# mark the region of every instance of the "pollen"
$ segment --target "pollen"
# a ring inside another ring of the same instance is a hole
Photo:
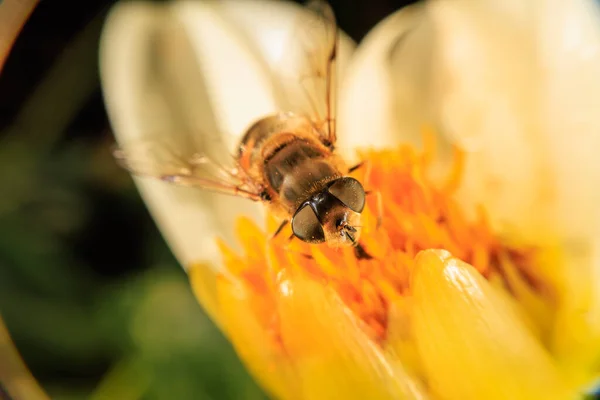
[[[430,177],[435,146],[430,135],[426,135],[422,151],[406,145],[387,150],[368,150],[360,153],[364,166],[353,172],[353,177],[362,182],[369,195],[362,216],[360,243],[361,251],[351,248],[332,248],[325,245],[311,245],[292,238],[289,226],[276,236],[277,222],[268,215],[267,229],[263,230],[245,216],[237,221],[237,233],[243,250],[237,254],[225,242],[219,242],[228,276],[232,276],[252,292],[252,309],[256,318],[275,343],[279,341],[277,297],[283,289],[279,279],[300,274],[333,290],[362,323],[362,329],[377,343],[385,342],[390,316],[390,305],[410,296],[410,280],[416,256],[420,251],[428,249],[443,249],[473,266],[486,278],[504,277],[507,270],[519,272],[521,281],[536,284],[527,273],[536,249],[515,247],[506,244],[494,233],[489,225],[483,208],[479,209],[475,217],[468,218],[455,199],[455,192],[461,181],[464,155],[456,150],[446,178],[433,181]],[[507,285],[508,280],[500,279]]]

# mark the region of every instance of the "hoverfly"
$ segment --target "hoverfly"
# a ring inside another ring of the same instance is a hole
[[[236,196],[264,203],[272,214],[282,221],[276,235],[290,222],[294,237],[311,244],[324,243],[334,247],[358,245],[360,218],[366,202],[366,193],[361,182],[347,175],[352,171],[336,152],[335,80],[338,39],[337,25],[331,8],[325,2],[315,1],[307,6],[313,14],[313,23],[305,23],[301,28],[304,33],[317,29],[320,36],[308,36],[309,40],[302,43],[306,36],[295,35],[296,46],[302,46],[301,76],[296,77],[296,84],[287,95],[290,105],[288,110],[261,118],[245,132],[233,157],[231,168],[212,161],[200,150],[194,152],[192,157],[178,159],[172,163],[156,161],[153,170],[136,161],[145,157],[141,148],[123,148],[115,151],[116,159],[135,176],[151,176],[177,185],[190,186]]]

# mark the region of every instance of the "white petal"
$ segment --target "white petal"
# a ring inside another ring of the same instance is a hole
[[[462,188],[461,200],[467,209],[475,210],[475,204],[485,204],[494,224],[505,229],[518,228],[520,234],[524,234],[524,228],[533,229],[540,214],[527,212],[535,206],[540,207],[544,189],[537,178],[542,173],[536,139],[538,135],[537,94],[539,90],[536,77],[534,45],[532,28],[525,23],[522,15],[493,2],[481,2],[476,8],[465,2],[452,3],[441,1],[428,3],[428,14],[435,31],[433,63],[437,66],[432,70],[430,99],[435,109],[435,121],[445,135],[469,152]]]
[[[176,18],[181,15],[180,9],[183,5],[175,3],[172,7],[139,2],[119,4],[112,12],[103,32],[101,51],[101,73],[106,102],[116,136],[121,143],[142,138],[149,134],[164,133],[173,136],[174,141],[181,128],[178,118],[185,119],[185,123],[190,126],[199,125],[204,133],[242,123],[234,117],[228,120],[211,113],[210,90],[216,91],[220,88],[208,87],[212,82],[210,77],[202,81],[200,72],[195,70],[194,60],[185,54],[193,54],[189,46],[198,43],[181,33],[185,26],[177,23]],[[217,254],[213,235],[228,236],[229,232],[220,228],[228,222],[223,220],[240,210],[248,209],[251,205],[237,199],[186,189],[177,188],[161,182],[137,179],[138,186],[152,214],[175,254],[184,266],[193,261],[214,260]],[[245,70],[254,72],[252,83],[257,87],[264,74],[252,64],[252,58],[218,22],[208,6],[199,3],[188,11],[196,14],[197,25],[204,26],[215,36],[223,36],[224,43],[220,53],[207,60],[208,68],[233,62],[248,65]],[[180,82],[164,82],[165,76],[157,76],[152,69],[152,56],[175,62],[188,62],[180,67]],[[180,90],[176,97],[181,98],[181,116],[173,117],[163,95],[166,87],[174,87]],[[268,97],[257,97],[252,104],[260,104],[265,109],[273,105]],[[164,48],[159,48],[161,40],[170,40],[169,48],[173,53],[164,55]]]
[[[362,146],[370,146],[382,148],[393,146],[403,141],[418,141],[420,127],[425,120],[427,111],[423,87],[428,76],[422,67],[426,62],[429,51],[427,44],[430,40],[430,26],[421,23],[424,15],[424,7],[421,3],[405,8],[382,21],[365,37],[354,54],[341,87],[339,106],[339,145],[345,151]],[[398,64],[392,59],[401,57],[405,52],[410,55],[411,61]],[[408,44],[408,48],[404,48],[404,43]],[[407,42],[406,37],[412,38]]]
[[[441,135],[442,145],[448,139],[470,152],[460,197],[466,205],[484,203],[496,227],[530,239],[539,237],[541,232],[568,237],[596,235],[600,229],[600,191],[594,189],[600,182],[600,158],[596,157],[596,149],[600,148],[600,120],[596,111],[600,105],[600,21],[597,4],[591,0],[535,2],[485,0],[475,3],[471,1],[439,0],[404,8],[380,23],[362,42],[351,63],[340,105],[340,128],[342,140],[347,146],[364,145],[389,146],[401,141],[415,142],[423,126],[434,126]]]
[[[493,6],[474,8],[464,4],[455,6],[447,2],[431,3],[430,12],[439,33],[439,50],[436,62],[440,66],[438,75],[431,78],[439,82],[431,97],[437,99],[440,111],[440,126],[467,148],[472,147],[463,194],[475,202],[484,202],[498,224],[532,238],[545,231],[566,237],[588,235],[599,230],[600,212],[596,206],[600,195],[594,188],[600,181],[600,171],[594,150],[600,146],[600,120],[595,112],[600,102],[600,77],[591,73],[600,67],[598,20],[596,6],[589,0],[557,4],[542,2],[531,3],[527,10],[507,10],[502,14]]]
[[[273,70],[285,69],[285,75],[291,77],[299,74],[298,65],[294,64],[295,58],[283,59],[284,56],[294,56],[297,49],[300,56],[307,56],[300,48],[290,51],[289,47],[295,44],[291,36],[292,30],[302,27],[302,18],[307,16],[306,11],[291,2],[276,2],[233,0],[227,0],[220,3],[219,8],[252,43],[260,53],[261,61],[266,63]],[[347,72],[347,67],[356,47],[354,42],[342,31],[338,31],[339,35],[337,56],[338,92],[342,86],[342,82]],[[277,9],[277,17],[270,9],[274,4]],[[305,27],[310,30],[309,26]]]
[[[430,2],[429,11],[437,31],[437,74],[431,74],[438,87],[433,89],[431,99],[438,102],[441,127],[460,144],[471,149],[461,195],[464,204],[483,203],[498,226],[527,240],[559,239],[565,259],[548,264],[546,274],[556,282],[560,298],[552,348],[578,383],[587,378],[599,351],[600,325],[597,315],[600,304],[598,297],[600,267],[596,248],[600,230],[600,159],[597,155],[600,144],[600,43],[600,12],[596,1],[577,0],[568,2],[483,2],[481,7],[472,7],[472,2]]]
[[[252,1],[202,2],[181,1],[163,5],[142,2],[124,3],[116,6],[106,24],[102,37],[100,63],[103,89],[111,122],[120,143],[164,132],[176,142],[183,127],[219,137],[232,149],[246,128],[257,119],[280,109],[274,96],[270,72],[289,37],[290,29],[301,13],[302,7],[286,3]],[[184,266],[193,261],[217,261],[218,254],[213,237],[218,235],[233,243],[231,230],[234,219],[243,214],[260,218],[263,210],[261,206],[245,200],[193,190],[177,188],[145,179],[136,179],[139,189],[156,221],[175,254]],[[348,58],[353,46],[349,39],[343,38],[341,59]],[[156,63],[161,65],[160,73],[156,72]]]
[[[566,263],[556,278],[563,285],[563,298],[558,313],[555,336],[555,350],[563,362],[575,373],[580,370],[584,376],[574,376],[576,380],[590,379],[585,374],[597,370],[596,360],[600,351],[600,256],[600,171],[598,152],[600,148],[600,75],[600,12],[597,1],[574,0],[567,3],[549,1],[540,23],[540,36],[547,39],[541,41],[540,51],[545,73],[542,100],[542,129],[550,139],[544,149],[547,154],[550,173],[554,180],[554,206],[550,211],[554,217],[550,222],[560,229],[566,243]]]
[[[574,0],[567,3],[550,1],[542,14],[541,31],[541,63],[544,67],[543,91],[541,95],[542,103],[542,132],[549,137],[547,149],[551,174],[555,177],[556,208],[551,210],[556,217],[556,223],[567,236],[596,236],[600,234],[600,191],[596,189],[600,183],[600,160],[597,153],[600,148],[600,74],[600,12],[597,2],[589,0]]]
[[[393,93],[383,90],[383,99],[368,114],[388,118],[387,124],[372,125],[392,132],[401,140],[413,137],[422,124],[432,124],[444,139],[461,146],[468,154],[459,200],[467,210],[475,210],[478,203],[485,206],[495,227],[508,237],[534,241],[559,240],[565,261],[552,260],[546,272],[557,283],[561,297],[553,348],[566,364],[588,367],[598,352],[592,348],[600,336],[600,323],[597,318],[600,301],[596,295],[600,268],[596,246],[600,234],[600,159],[597,155],[600,144],[600,15],[597,2],[591,0],[557,1],[438,0],[426,2],[420,13],[405,8],[378,26],[359,49],[358,55],[378,54],[380,63],[385,53],[395,76],[382,78],[386,69],[380,66],[363,67],[362,82],[377,82],[374,87],[401,83],[396,96],[412,95],[413,102],[395,100]],[[392,47],[393,40],[375,36],[395,19],[397,33],[412,32],[403,38],[401,46]],[[357,115],[362,107],[368,107],[368,100],[345,99],[355,104],[344,113]],[[348,90],[368,93],[355,79]],[[368,126],[356,126],[354,134],[368,131]],[[390,103],[399,117],[389,110]]]

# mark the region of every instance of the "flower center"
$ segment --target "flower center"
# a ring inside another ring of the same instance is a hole
[[[473,221],[467,218],[453,197],[462,173],[462,155],[457,152],[452,170],[444,184],[435,184],[427,177],[431,166],[433,142],[421,153],[406,145],[393,150],[363,152],[362,157],[366,165],[353,174],[372,193],[379,192],[381,201],[374,195],[368,196],[367,206],[363,212],[360,241],[363,252],[350,248],[331,248],[326,245],[310,245],[295,239],[290,240],[291,229],[287,228],[273,239],[272,234],[277,228],[276,222],[269,216],[267,232],[263,231],[247,218],[239,219],[237,231],[244,250],[242,254],[237,254],[221,241],[220,246],[228,272],[239,279],[252,293],[252,306],[258,320],[267,331],[272,332],[275,341],[279,338],[276,300],[277,292],[283,290],[278,281],[282,275],[301,274],[334,290],[347,307],[364,323],[364,331],[379,344],[386,339],[390,307],[403,297],[410,297],[410,279],[415,257],[421,250],[434,248],[447,250],[456,257],[472,265],[486,278],[505,277],[507,270],[518,271],[520,278],[535,287],[535,281],[527,272],[534,255],[533,249],[510,247],[494,234],[487,223],[483,209]],[[381,225],[377,226],[377,215],[381,214]],[[509,280],[502,279],[510,291]]]

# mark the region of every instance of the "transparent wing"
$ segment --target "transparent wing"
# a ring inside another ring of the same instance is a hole
[[[176,145],[166,137],[155,136],[123,144],[114,150],[113,154],[120,165],[134,175],[141,177],[149,177],[182,186],[188,186],[246,198],[257,201],[261,199],[263,189],[260,184],[249,177],[244,170],[237,166],[233,156],[223,157],[218,160],[204,152],[191,141],[184,145],[180,143]]]
[[[307,5],[311,15],[307,18],[303,18],[292,28],[291,37],[283,53],[282,64],[277,72],[282,88],[288,110],[309,117],[320,132],[323,143],[329,147],[334,147],[336,140],[336,101],[335,97],[336,87],[336,66],[338,34],[334,13],[328,4],[321,0],[312,0]]]

